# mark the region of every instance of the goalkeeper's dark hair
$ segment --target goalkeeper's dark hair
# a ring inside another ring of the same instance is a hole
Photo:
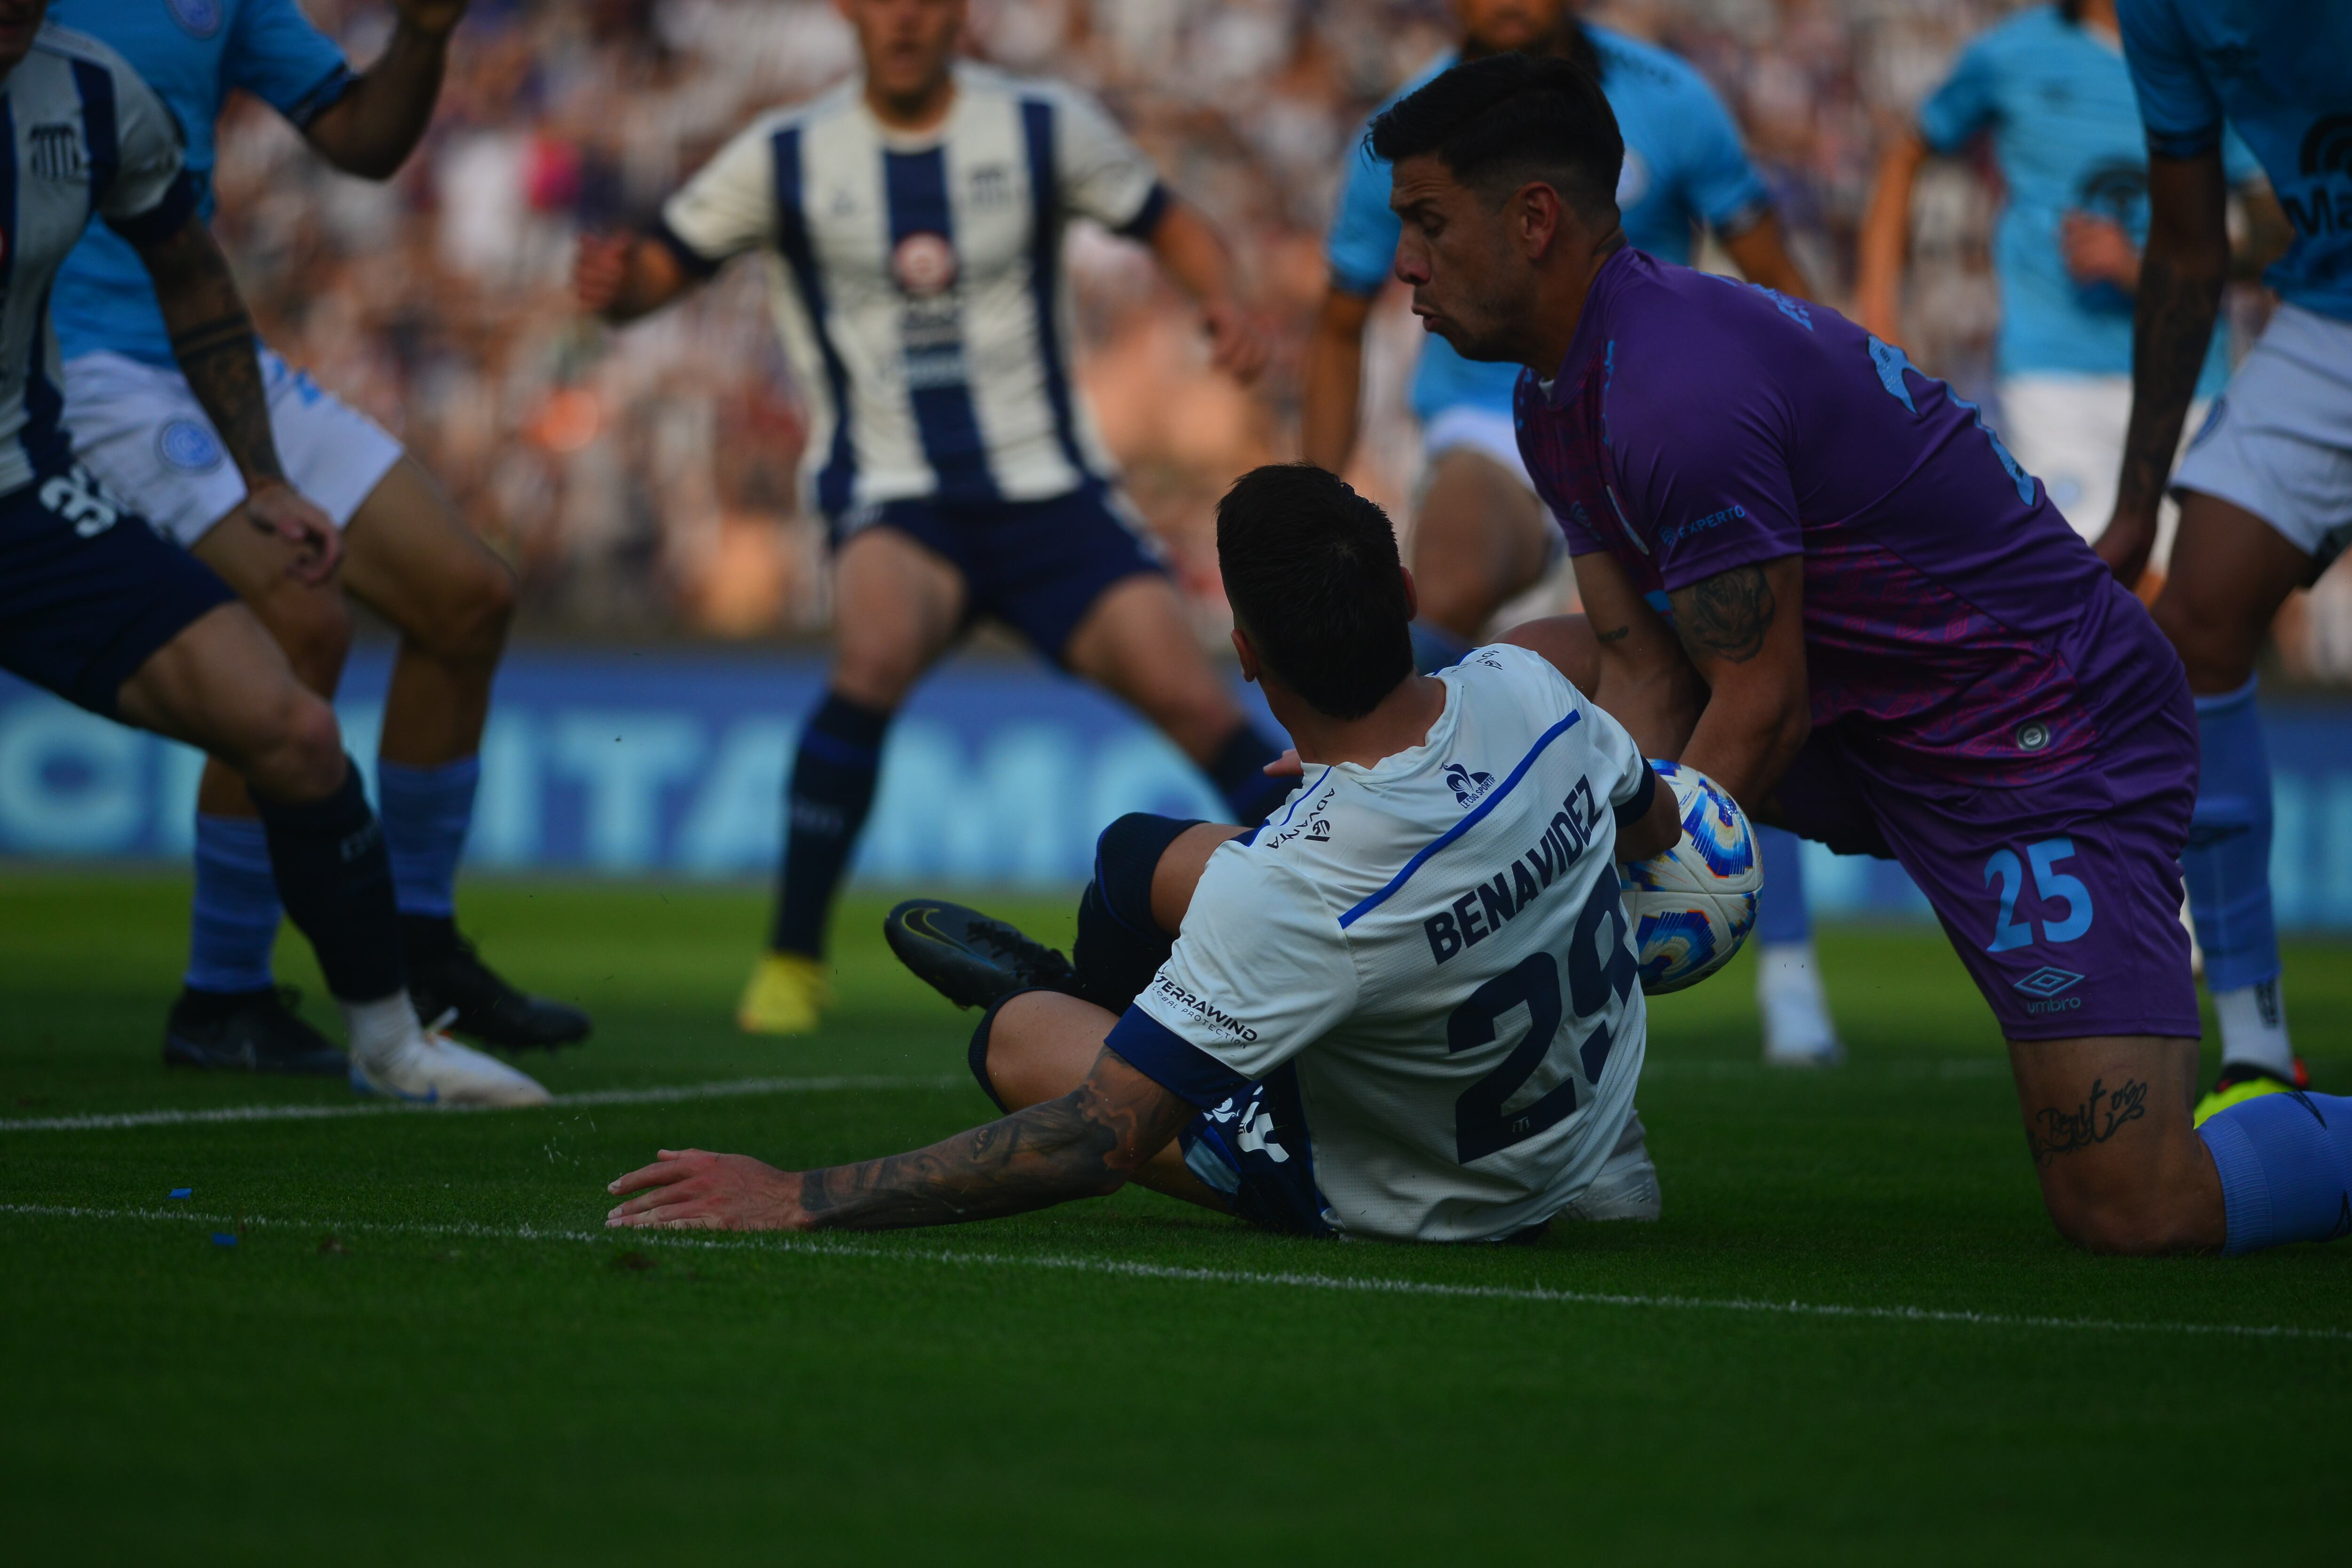
[[[1217,508],[1217,543],[1224,589],[1235,617],[1267,671],[1320,713],[1342,720],[1362,718],[1412,672],[1410,614],[1393,528],[1383,510],[1325,468],[1297,462],[1260,467],[1237,479]]]
[[[1625,153],[1621,129],[1594,72],[1572,59],[1510,52],[1454,66],[1374,118],[1366,135],[1374,156],[1391,163],[1433,153],[1456,179],[1497,199],[1534,180],[1549,184],[1580,217],[1615,221],[1615,193]]]

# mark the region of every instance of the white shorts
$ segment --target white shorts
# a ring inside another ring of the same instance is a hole
[[[190,547],[246,498],[244,482],[180,371],[98,351],[67,362],[64,420],[74,439],[77,458],[157,528]],[[259,352],[276,446],[290,483],[342,527],[404,453],[398,441],[371,419],[341,402],[267,348]]]
[[[2095,541],[2112,519],[2132,401],[2130,377],[2062,374],[2023,374],[2004,377],[1999,384],[2000,437],[2021,467],[2042,481],[2051,501],[2085,541]],[[2178,506],[2168,500],[2160,508],[2158,539],[2150,561],[2160,570],[2167,567],[2178,521]],[[2192,405],[2186,428],[2195,430],[2205,408],[2201,403]]]
[[[2352,322],[2332,319],[2291,304],[2282,304],[2195,436],[2173,479],[2173,489],[2210,494],[2250,510],[2314,559],[2316,572],[2352,542]]]
[[[1471,405],[1455,405],[1440,410],[1423,428],[1423,461],[1433,463],[1442,454],[1458,447],[1468,447],[1499,464],[1530,492],[1535,489],[1519,452],[1513,418],[1509,414]]]

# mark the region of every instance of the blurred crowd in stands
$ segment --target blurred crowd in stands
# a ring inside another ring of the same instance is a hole
[[[852,45],[829,0],[474,0],[431,135],[396,181],[379,187],[333,175],[264,107],[239,100],[221,134],[219,226],[276,347],[397,431],[522,574],[529,626],[552,636],[771,637],[815,632],[827,616],[822,529],[794,496],[803,421],[768,326],[760,268],[739,263],[684,308],[619,333],[578,319],[566,290],[572,240],[580,228],[635,225],[750,115],[819,90],[852,68]],[[1273,373],[1246,393],[1210,373],[1192,317],[1140,250],[1097,230],[1072,235],[1085,382],[1133,493],[1211,626],[1221,611],[1210,527],[1213,500],[1233,473],[1292,450],[1300,344],[1323,286],[1320,243],[1344,159],[1369,108],[1451,39],[1444,0],[972,0],[974,51],[1007,68],[1069,78],[1101,95],[1181,191],[1213,216],[1243,251],[1282,344]],[[1832,302],[1843,302],[1878,142],[1937,83],[1958,46],[2011,8],[2012,0],[1595,0],[1591,19],[1675,48],[1711,79],[1739,121],[1801,265]],[[1915,360],[1980,398],[1989,391],[1997,302],[1988,256],[1994,196],[1967,168],[1934,164],[1922,178],[1906,326]],[[1422,334],[1399,297],[1379,311],[1369,344],[1367,426],[1353,479],[1400,510],[1415,483],[1415,444],[1402,394]],[[2352,578],[2337,572],[2282,626],[2283,653],[2296,674],[2352,679]],[[374,0],[302,0],[362,63],[377,52],[389,23]]]

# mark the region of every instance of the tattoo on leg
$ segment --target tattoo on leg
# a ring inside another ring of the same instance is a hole
[[[2074,1111],[2052,1105],[2035,1112],[2027,1132],[2029,1148],[2038,1166],[2050,1164],[2057,1156],[2106,1142],[2129,1122],[2143,1119],[2147,1113],[2147,1084],[2128,1079],[2119,1087],[2109,1090],[2102,1079],[2095,1079],[2085,1100]]]
[[[1743,664],[1759,654],[1776,614],[1776,600],[1761,566],[1745,565],[1718,574],[1671,595],[1676,633],[1696,661],[1713,656]]]

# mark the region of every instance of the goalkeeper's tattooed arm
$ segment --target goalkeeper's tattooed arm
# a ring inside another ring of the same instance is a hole
[[[1751,813],[1759,811],[1811,733],[1810,701],[1801,618],[1802,556],[1792,555],[1728,569],[1670,594],[1675,634],[1688,659],[1708,688],[1709,698],[1680,759],[1717,781]]]
[[[693,1151],[662,1151],[656,1163],[617,1179],[607,1190],[626,1199],[608,1213],[607,1226],[724,1229],[876,1229],[941,1225],[1014,1214],[1117,1191],[1174,1137],[1194,1109],[1106,1048],[1076,1089],[921,1150],[855,1164],[802,1173],[782,1172],[749,1157]]]

